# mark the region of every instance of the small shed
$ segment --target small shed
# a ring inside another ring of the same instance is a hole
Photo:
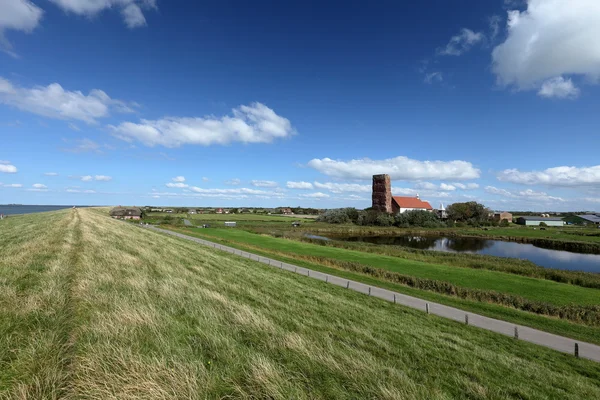
[[[224,224],[226,227],[236,227],[237,225],[237,223],[232,221],[228,221],[224,222]]]
[[[511,213],[507,212],[495,212],[493,216],[494,220],[500,222],[505,219],[509,222],[513,222],[513,216]]]
[[[528,226],[539,226],[543,222],[548,226],[560,227],[564,226],[564,222],[561,218],[555,217],[544,217],[530,216],[521,217],[517,218],[517,224]]]

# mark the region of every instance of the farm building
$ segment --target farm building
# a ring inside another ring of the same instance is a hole
[[[288,215],[292,215],[294,214],[292,210],[290,209],[292,208],[281,208],[280,211],[281,214]]]
[[[237,225],[237,223],[232,221],[228,221],[224,222],[224,224],[226,227],[236,227]]]
[[[197,211],[194,209],[189,209],[188,212],[188,214],[197,214]]]
[[[505,219],[509,222],[513,222],[513,216],[511,213],[507,212],[497,212],[493,214],[493,219],[497,221],[501,221]]]
[[[133,219],[138,220],[142,218],[142,210],[138,207],[126,207],[118,206],[110,210],[109,215],[114,218],[119,219]]]
[[[569,222],[572,222],[577,224],[592,225],[600,225],[600,214],[586,214],[582,215],[579,215],[573,216],[569,218]]]
[[[433,211],[432,206],[426,201],[422,201],[418,195],[414,197],[410,197],[392,196],[391,189],[391,183],[389,175],[384,174],[382,175],[374,175],[373,178],[372,201],[372,208],[379,211],[396,214],[402,213],[413,210],[418,210]]]
[[[216,214],[221,214],[223,213],[223,209],[221,208],[217,208],[215,211]]]
[[[527,216],[525,217],[521,217],[517,218],[517,224],[529,226],[539,226],[543,222],[548,226],[558,226],[562,227],[564,225],[564,221],[560,218],[556,217],[545,217]]]

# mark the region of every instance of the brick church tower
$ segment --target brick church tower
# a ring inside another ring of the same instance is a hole
[[[373,175],[372,196],[372,208],[376,210],[391,213],[393,212],[392,207],[392,200],[391,185],[390,176],[386,174],[379,175]]]

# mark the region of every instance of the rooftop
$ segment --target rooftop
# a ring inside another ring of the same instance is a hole
[[[404,208],[413,208],[426,209],[430,210],[432,207],[429,202],[423,201],[416,197],[412,197],[392,196],[393,199],[399,207]]]
[[[530,216],[524,216],[522,217],[518,217],[525,220],[536,221],[563,221],[562,218],[556,217],[550,217]]]
[[[584,219],[588,221],[596,223],[600,223],[600,215],[593,215],[587,214],[585,215],[577,215],[577,217]]]

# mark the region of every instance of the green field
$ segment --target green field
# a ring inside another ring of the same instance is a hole
[[[307,257],[325,257],[329,259],[356,262],[417,277],[451,282],[461,287],[512,294],[530,300],[559,306],[578,305],[597,305],[600,294],[599,290],[493,271],[479,270],[427,263],[376,254],[323,246],[256,234],[238,229],[213,229],[181,228],[175,230],[196,236],[214,240],[222,240],[229,245],[301,265],[398,291],[418,297],[435,301],[475,312],[559,334],[600,344],[600,329],[596,326],[586,326],[570,321],[535,314],[486,302],[478,302],[439,294],[395,284],[363,275],[326,267],[331,265],[313,262],[308,265],[302,262]],[[304,257],[294,260],[294,255],[300,255]]]
[[[485,399],[534,398],[588,399],[600,397],[600,364],[595,363],[408,309],[224,253],[107,218],[103,212],[86,208],[8,218],[0,223],[0,398],[163,399],[190,398],[352,399],[455,398]]]

